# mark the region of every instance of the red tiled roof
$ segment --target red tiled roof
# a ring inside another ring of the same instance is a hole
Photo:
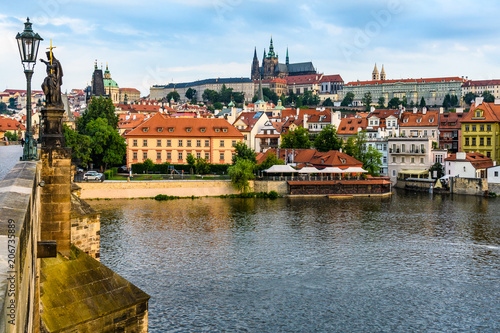
[[[383,84],[396,83],[400,82],[409,83],[419,83],[442,82],[449,82],[458,81],[463,82],[464,80],[459,77],[443,77],[441,78],[431,78],[409,79],[404,79],[382,80],[360,81],[355,81],[347,83],[345,86],[357,86]]]
[[[448,112],[446,113],[440,114],[439,125],[439,129],[442,130],[451,129],[455,130],[461,128],[461,124],[462,118],[467,114],[465,113]]]
[[[494,166],[492,159],[483,155],[484,154],[476,153],[466,153],[466,157],[465,162],[466,161],[470,162],[475,169],[483,169],[488,168]],[[445,160],[446,161],[463,161],[465,160],[460,159],[460,160],[455,156],[458,154],[453,153],[448,156]]]
[[[354,135],[358,133],[358,128],[361,128],[361,130],[366,129],[367,125],[367,118],[342,118],[338,128],[336,132],[340,135]]]
[[[168,118],[164,115],[158,112],[150,118],[128,133],[126,137],[136,137],[161,136],[166,137],[170,136],[177,137],[232,137],[243,138],[243,135],[233,126],[224,119],[216,118]]]
[[[490,80],[469,80],[463,83],[463,87],[478,86],[489,86],[500,85],[500,79],[494,79]]]
[[[334,75],[324,75],[320,81],[321,82],[343,82],[343,80],[340,75],[336,74]]]
[[[321,79],[322,75],[320,74],[311,74],[309,75],[289,76],[286,77],[287,84],[289,85],[298,84],[296,85],[304,84],[315,83],[319,83]]]
[[[344,153],[338,151],[320,152],[314,149],[279,149],[279,157],[276,149],[269,149],[263,154],[258,156],[257,161],[258,165],[266,159],[269,154],[273,153],[280,159],[284,161],[287,155],[291,153],[294,154],[294,163],[311,166],[326,167],[337,167],[341,168],[354,167],[362,167],[363,163],[352,157]],[[343,159],[346,163],[341,163]]]
[[[18,121],[14,119],[6,118],[0,118],[0,131],[3,132],[16,130],[20,129],[22,130],[26,130],[25,126],[23,125]]]
[[[398,109],[377,109],[371,112],[370,112],[367,118],[374,116],[380,119],[384,119],[390,116],[393,116],[397,118],[399,115],[400,110]]]
[[[420,111],[416,113],[410,112],[404,112],[401,117],[399,124],[400,127],[421,127],[432,126],[437,127],[439,119],[439,111],[427,111],[425,115]]]
[[[462,117],[462,122],[500,122],[500,106],[493,103],[483,103],[476,107],[471,109],[467,114]],[[475,116],[476,110],[480,110],[484,111],[483,113],[483,117],[477,118]]]

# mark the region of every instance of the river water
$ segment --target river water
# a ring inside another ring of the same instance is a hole
[[[468,196],[446,196],[400,192],[389,198],[373,198],[334,200],[325,198],[263,199],[225,199],[215,198],[185,199],[163,202],[151,200],[121,200],[91,201],[92,206],[101,211],[101,261],[149,294],[149,332],[483,332],[500,332],[500,199],[487,199]]]

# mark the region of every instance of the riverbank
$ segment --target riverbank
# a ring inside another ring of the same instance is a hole
[[[126,199],[137,198],[154,197],[160,194],[164,195],[181,197],[200,196],[216,196],[236,194],[240,193],[232,186],[230,181],[181,180],[183,181],[142,181],[128,182],[120,181],[90,182],[85,182],[76,184],[82,188],[79,190],[81,199]]]

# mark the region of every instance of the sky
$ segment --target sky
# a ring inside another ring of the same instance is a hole
[[[457,76],[477,80],[500,78],[500,3],[492,0],[482,1],[479,7],[476,2],[463,0],[380,0],[339,1],[311,0],[306,1],[284,0],[71,0],[23,0],[22,4],[12,1],[4,2],[0,16],[0,89],[25,89],[26,84],[15,38],[16,34],[24,29],[24,23],[29,16],[35,31],[44,39],[41,43],[38,58],[45,57],[45,49],[53,42],[55,55],[62,64],[64,73],[62,90],[82,89],[90,83],[95,60],[99,67],[108,65],[113,79],[122,87],[139,89],[145,97],[152,85],[221,77],[249,77],[255,47],[260,62],[272,36],[275,50],[284,64],[288,46],[290,63],[312,61],[319,73],[341,75],[345,83],[358,80],[370,80],[375,63],[380,71],[383,64],[388,79]],[[32,89],[38,90],[45,75],[45,65],[39,61],[35,68]]]

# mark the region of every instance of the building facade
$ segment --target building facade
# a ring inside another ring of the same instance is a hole
[[[125,135],[127,143],[127,168],[136,163],[141,163],[149,158],[155,163],[187,164],[187,155],[192,154],[195,158],[203,158],[213,164],[226,164],[231,163],[236,143],[243,141],[243,135],[233,126],[224,119],[210,118],[168,118],[159,112]]]

